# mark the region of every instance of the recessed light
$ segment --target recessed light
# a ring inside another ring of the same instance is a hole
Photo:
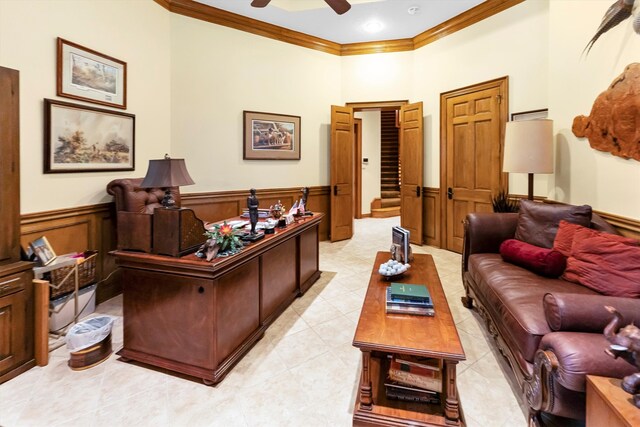
[[[409,6],[408,13],[411,15],[415,15],[419,13],[420,9],[418,6],[411,6],[410,8]]]
[[[363,24],[363,29],[367,32],[371,33],[375,33],[380,31],[383,29],[384,25],[380,21],[374,20],[370,20]]]

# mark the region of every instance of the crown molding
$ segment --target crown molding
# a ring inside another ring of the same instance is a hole
[[[191,0],[153,0],[158,4],[173,13],[247,32],[253,34],[335,55],[342,56],[411,51],[433,42],[441,38],[454,33],[520,3],[525,0],[488,0],[471,9],[432,28],[412,38],[394,40],[341,44],[257,20],[216,8]]]
[[[475,7],[440,24],[418,35],[413,38],[414,48],[417,49],[435,41],[441,38],[454,33],[503,11],[516,5],[521,3],[526,0],[488,0]]]

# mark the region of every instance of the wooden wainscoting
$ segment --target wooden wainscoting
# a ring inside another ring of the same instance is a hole
[[[94,205],[21,215],[21,243],[23,248],[27,247],[30,242],[42,236],[46,236],[57,255],[88,250],[98,250],[96,265],[96,279],[101,280],[115,270],[115,262],[107,252],[116,248],[115,212],[113,202]],[[97,291],[96,298],[97,302],[105,301],[121,292],[120,283],[113,274],[107,281],[100,284]]]
[[[428,245],[437,247],[441,247],[440,218],[441,218],[440,199],[440,188],[435,188],[423,187],[423,242]]]

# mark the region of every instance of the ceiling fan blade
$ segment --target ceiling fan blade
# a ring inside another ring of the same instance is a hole
[[[251,6],[255,7],[260,8],[267,6],[271,0],[253,0],[251,4]]]
[[[339,15],[341,15],[347,12],[351,7],[351,6],[347,0],[325,0],[326,3]]]

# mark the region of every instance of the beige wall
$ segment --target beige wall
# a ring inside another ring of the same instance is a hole
[[[21,191],[21,212],[27,213],[92,204],[112,200],[105,192],[106,183],[115,178],[145,175],[148,159],[156,158],[170,150],[170,29],[169,12],[148,0],[125,1],[112,0],[94,1],[67,0],[45,1],[22,0],[18,1],[0,0],[0,65],[20,70]],[[119,59],[128,63],[128,104],[126,112],[136,114],[136,172],[43,174],[43,98],[50,98],[82,104],[73,100],[56,97],[56,40],[58,36]]]
[[[550,1],[549,89],[550,115],[554,120],[554,128],[556,135],[556,165],[555,182],[550,182],[549,197],[556,200],[577,204],[590,204],[596,209],[640,220],[640,161],[627,160],[590,148],[588,140],[575,137],[571,131],[573,118],[578,115],[588,115],[596,97],[609,86],[628,64],[640,61],[640,37],[631,29],[631,19],[601,36],[587,57],[580,54],[593,35],[610,3],[606,0],[585,1],[578,6],[572,1],[555,1]],[[576,19],[576,8],[580,13],[580,19]]]
[[[569,0],[530,0],[413,52],[338,57],[172,14],[150,0],[57,1],[0,1],[0,65],[21,70],[22,212],[27,213],[110,201],[103,188],[112,178],[144,175],[148,160],[168,152],[175,157],[184,157],[197,185],[186,188],[188,192],[299,185],[325,185],[329,183],[329,106],[346,102],[396,100],[424,101],[425,118],[425,186],[439,187],[439,96],[443,92],[503,76],[509,76],[510,113],[548,107],[556,126],[556,174],[536,176],[536,194],[571,203],[588,203],[601,210],[640,219],[640,173],[640,163],[590,149],[586,141],[575,138],[570,131],[573,116],[588,113],[596,96],[637,56],[640,38],[631,32],[628,21],[603,36],[587,58],[580,56],[611,0],[580,2]],[[55,38],[60,36],[128,62],[128,112],[136,115],[136,172],[43,175],[42,170],[43,98],[65,99],[55,97]],[[246,161],[242,159],[242,110],[264,111],[302,116],[302,161]],[[526,193],[526,176],[515,174],[510,178],[511,192]]]
[[[361,204],[362,214],[369,214],[371,211],[371,202],[376,198],[381,196],[380,190],[381,186],[381,115],[379,111],[364,111],[355,113],[355,117],[362,119],[362,158],[368,158],[368,164],[362,163],[362,159],[359,159],[359,163],[362,170],[362,202]]]
[[[327,185],[329,181],[329,162],[330,104],[341,104],[340,92],[341,78],[339,57],[177,15],[171,17],[172,77],[171,116],[172,155],[187,158],[187,166],[196,184],[184,190],[189,192],[281,187]],[[272,160],[243,160],[243,110],[277,113],[301,116],[301,160],[276,161]]]

